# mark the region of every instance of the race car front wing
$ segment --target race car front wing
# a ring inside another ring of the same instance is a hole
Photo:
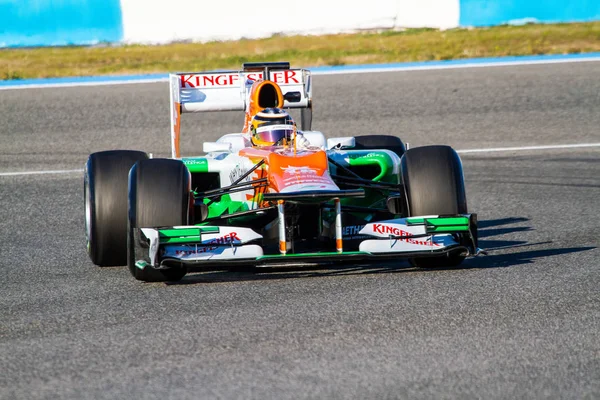
[[[429,257],[453,253],[465,256],[475,256],[485,252],[477,247],[477,221],[476,214],[468,214],[453,216],[430,216],[403,218],[367,223],[358,233],[365,239],[360,242],[358,251],[343,251],[343,244],[336,243],[336,252],[330,252],[265,254],[261,245],[262,235],[249,228],[226,226],[180,226],[161,228],[136,228],[134,234],[135,242],[135,266],[141,269],[148,268],[163,269],[185,266],[227,267],[241,264],[258,266],[311,264],[332,261],[356,261],[392,258],[406,258]]]

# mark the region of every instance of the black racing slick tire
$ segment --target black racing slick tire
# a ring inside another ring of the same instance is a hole
[[[461,160],[455,150],[448,146],[424,146],[407,150],[401,160],[401,172],[405,192],[406,206],[409,216],[467,214],[467,204]],[[456,253],[441,256],[418,258],[411,260],[413,264],[419,267],[449,267],[458,266],[466,257]]]
[[[189,171],[181,160],[167,159],[151,159],[138,162],[131,170],[129,179],[128,258],[128,266],[132,276],[141,281],[150,282],[180,281],[186,273],[186,268],[182,266],[165,269],[155,269],[150,266],[142,267],[135,264],[141,260],[149,262],[148,253],[148,243],[144,242],[136,228],[165,227],[188,225],[190,220],[191,176]],[[136,247],[143,250],[136,253]]]
[[[121,266],[127,264],[127,220],[128,174],[132,166],[138,161],[147,159],[148,155],[142,151],[122,150],[113,150],[94,153],[89,156],[85,166],[84,177],[85,223],[87,252],[92,262],[99,266]]]
[[[384,149],[389,150],[395,153],[400,157],[406,152],[405,145],[399,137],[390,135],[364,135],[364,136],[355,136],[355,145],[354,149],[359,150],[363,150]]]

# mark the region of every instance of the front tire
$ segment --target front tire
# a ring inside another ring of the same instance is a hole
[[[188,169],[181,161],[172,159],[151,159],[138,162],[131,170],[129,178],[129,207],[128,250],[128,266],[131,273],[137,280],[148,282],[180,281],[186,273],[186,267],[172,267],[168,269],[155,269],[148,265],[141,268],[135,264],[141,260],[149,264],[148,251],[148,243],[141,241],[139,231],[135,228],[166,227],[188,225],[190,220],[191,175]],[[136,254],[136,248],[140,245],[145,251]]]
[[[406,206],[409,216],[446,215],[467,214],[467,205],[462,165],[459,157],[455,150],[448,146],[424,146],[407,150],[401,161],[402,178],[405,192]],[[416,258],[410,261],[416,266],[426,268],[437,267],[452,267],[460,265],[465,257],[456,252],[441,256]]]
[[[132,166],[138,161],[147,159],[148,155],[142,151],[120,150],[93,153],[89,156],[85,167],[84,182],[86,246],[89,257],[94,264],[100,266],[118,266],[127,264],[127,209],[128,175]]]

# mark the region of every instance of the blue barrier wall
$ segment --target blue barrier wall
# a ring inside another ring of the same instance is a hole
[[[459,26],[489,26],[509,23],[530,22],[570,22],[600,20],[600,0],[460,0]]]
[[[92,44],[100,42],[120,42],[123,37],[123,31],[120,0],[0,0],[0,47],[44,46],[67,45],[79,45]]]

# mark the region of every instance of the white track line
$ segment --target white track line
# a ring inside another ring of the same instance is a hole
[[[89,86],[106,86],[130,84],[140,84],[145,83],[147,84],[168,82],[168,76],[163,78],[141,79],[110,81],[73,82],[50,83],[42,84],[28,84],[9,86],[0,86],[0,90],[25,89],[34,89],[57,88],[82,87]]]
[[[77,169],[75,170],[57,170],[37,171],[33,171],[11,172],[2,172],[1,171],[0,176],[19,176],[32,175],[55,174],[61,174],[82,173],[84,169]]]
[[[515,147],[495,148],[470,149],[460,150],[456,151],[461,154],[472,153],[503,152],[528,151],[558,149],[585,148],[596,147],[600,147],[600,143],[587,143],[585,144],[572,144],[552,145],[530,146]]]
[[[596,62],[600,61],[600,57],[590,57],[588,58],[573,58],[545,60],[503,61],[495,61],[475,63],[449,63],[446,65],[440,64],[430,65],[398,66],[378,68],[362,68],[343,70],[344,69],[336,70],[315,71],[311,73],[314,75],[327,75],[350,74],[390,72],[401,72],[424,71],[472,68],[485,68],[511,66],[524,66],[550,64],[576,63],[585,62]]]
[[[531,146],[514,147],[494,148],[469,149],[457,150],[457,152],[461,154],[478,153],[501,152],[508,152],[531,151],[541,150],[564,149],[600,147],[600,143],[586,143],[582,144],[571,144],[553,145]],[[0,172],[0,177],[5,176],[21,176],[32,175],[55,174],[66,174],[83,173],[83,169],[75,169],[73,170],[59,170],[37,171],[7,172]]]

